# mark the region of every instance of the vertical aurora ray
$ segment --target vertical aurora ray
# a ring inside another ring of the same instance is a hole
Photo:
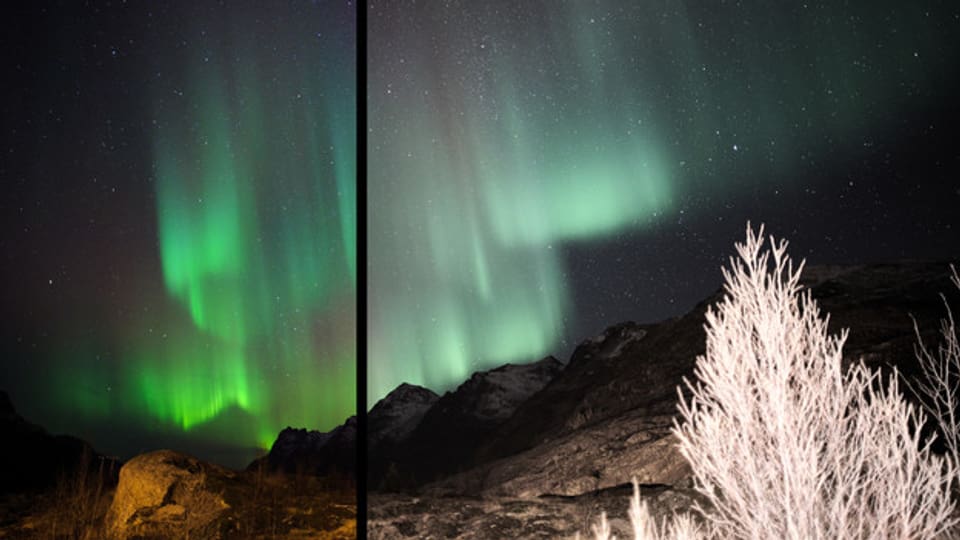
[[[414,27],[391,36],[405,45],[399,52],[374,37],[371,46],[371,119],[382,128],[370,134],[371,281],[369,390],[372,403],[403,380],[441,390],[463,380],[470,372],[507,362],[529,361],[549,352],[561,336],[570,307],[560,249],[562,242],[599,237],[648,221],[671,206],[671,170],[654,121],[637,128],[629,117],[617,120],[626,128],[611,134],[599,114],[611,118],[603,103],[617,90],[618,75],[590,77],[577,92],[551,91],[549,78],[557,76],[580,80],[579,69],[567,67],[562,75],[547,67],[538,75],[518,69],[523,56],[537,53],[505,38],[508,29],[494,30],[492,21],[480,21],[484,30],[460,35],[449,27],[426,39]],[[583,34],[571,52],[584,58],[592,55],[591,35]],[[413,17],[457,17],[454,9],[425,14],[406,4]],[[404,65],[406,76],[390,73],[384,65]],[[556,114],[560,107],[580,110],[563,118]],[[553,40],[563,41],[564,29],[553,27]],[[424,39],[445,44],[441,49],[428,45]],[[541,96],[546,94],[552,105],[544,107]]]
[[[573,305],[565,259],[569,246],[642,233],[648,226],[680,221],[695,208],[718,208],[757,188],[744,179],[764,177],[777,181],[804,162],[805,156],[851,140],[854,151],[882,108],[902,106],[896,100],[904,84],[921,88],[935,77],[935,64],[950,69],[939,48],[950,30],[888,33],[890,17],[921,28],[925,9],[889,2],[836,6],[771,6],[762,2],[706,3],[667,1],[493,2],[397,2],[371,5],[369,59],[370,356],[368,390],[371,404],[404,380],[445,391],[472,371],[508,362],[524,362],[558,351],[560,339],[581,339],[579,312],[588,306]],[[938,58],[921,64],[915,58]]]
[[[152,94],[156,121],[154,154],[159,247],[164,284],[173,303],[162,316],[166,321],[148,320],[146,324],[175,326],[163,338],[129,344],[128,399],[153,417],[188,431],[238,416],[251,425],[216,427],[217,436],[235,437],[232,443],[268,447],[280,429],[288,425],[328,430],[354,413],[355,387],[355,141],[356,137],[352,25],[329,17],[341,7],[326,6],[312,13],[317,19],[296,21],[277,13],[260,14],[262,27],[251,41],[249,19],[230,13],[224,20],[196,32],[194,45],[182,54],[179,65],[167,59],[164,65],[175,74]]]

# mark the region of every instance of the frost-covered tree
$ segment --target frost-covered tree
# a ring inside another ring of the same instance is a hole
[[[945,537],[956,523],[949,491],[956,476],[960,431],[955,414],[960,392],[960,348],[951,312],[941,326],[945,341],[935,356],[920,344],[917,350],[927,377],[919,388],[928,399],[926,406],[943,426],[953,459],[932,455],[931,440],[921,441],[920,429],[926,416],[903,400],[894,372],[885,388],[880,375],[858,362],[845,371],[842,367],[842,347],[848,334],[832,335],[809,291],[802,293],[798,283],[803,264],[795,268],[786,253],[787,243],[770,238],[769,248],[764,245],[762,226],[755,234],[748,224],[746,241],[736,246],[738,255],[724,271],[725,297],[707,313],[705,354],[697,359],[694,382],[683,381],[690,398],[680,391],[679,416],[673,427],[682,453],[691,464],[697,488],[709,503],[695,508],[706,524],[699,526],[687,514],[656,522],[640,499],[636,485],[629,515],[636,540],[751,539],[833,540],[862,539],[929,539]],[[613,538],[605,514],[593,531],[597,540]],[[960,288],[960,278],[954,270],[954,283]]]
[[[960,337],[949,305],[944,295],[942,297],[946,310],[946,317],[940,321],[940,330],[942,341],[935,352],[929,349],[923,342],[919,328],[914,320],[914,327],[917,339],[915,350],[921,368],[921,378],[910,385],[927,411],[939,425],[948,454],[954,463],[960,463],[960,419],[957,415],[960,404]],[[953,284],[960,290],[960,275],[955,267],[951,266]]]
[[[809,292],[801,293],[798,283],[803,263],[795,269],[786,252],[787,242],[772,239],[765,249],[762,228],[755,234],[748,224],[746,241],[736,246],[738,255],[724,271],[726,296],[707,315],[706,353],[697,359],[694,382],[684,381],[691,398],[680,392],[680,420],[674,424],[681,451],[692,466],[697,487],[710,504],[697,510],[712,524],[719,538],[815,540],[937,538],[953,525],[949,490],[955,471],[953,462],[931,454],[929,441],[921,441],[918,427],[924,423],[923,413],[902,400],[894,373],[884,391],[879,373],[871,371],[859,362],[844,372],[841,351],[847,334],[831,335]]]

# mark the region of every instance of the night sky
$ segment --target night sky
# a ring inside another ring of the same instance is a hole
[[[576,343],[620,321],[652,322],[684,313],[721,285],[720,268],[742,236],[748,219],[791,241],[791,255],[816,263],[869,263],[911,258],[943,259],[960,256],[960,113],[960,5],[955,0],[810,2],[642,0],[494,1],[374,1],[370,3],[368,57],[369,147],[369,396],[371,404],[404,380],[443,392],[461,382],[473,371],[554,354],[565,360]]]
[[[161,447],[180,449],[229,465],[244,466],[287,425],[328,431],[355,411],[356,374],[356,7],[351,1],[316,2],[37,2],[6,10],[3,26],[3,129],[0,164],[3,267],[0,382],[22,415],[54,432],[82,436],[102,452],[124,456]]]
[[[476,370],[553,355],[565,360],[577,343],[622,320],[652,322],[683,313],[720,286],[720,270],[750,220],[791,241],[791,254],[814,263],[861,263],[960,256],[960,105],[960,5],[952,1],[760,2],[651,0],[393,1],[369,3],[368,126],[369,403],[404,381],[447,391]],[[287,425],[328,430],[355,411],[355,272],[365,255],[356,251],[355,6],[345,0],[250,2],[49,2],[8,9],[4,18],[0,153],[0,272],[0,383],[23,416],[53,431],[85,437],[101,451],[124,456],[159,447],[175,448],[240,467]]]

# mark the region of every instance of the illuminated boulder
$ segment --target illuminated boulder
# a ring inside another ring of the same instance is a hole
[[[219,538],[223,536],[223,514],[232,506],[224,499],[229,487],[238,482],[235,473],[218,466],[202,462],[192,457],[169,450],[160,450],[136,456],[121,468],[118,487],[106,519],[108,536],[115,539],[180,537]]]

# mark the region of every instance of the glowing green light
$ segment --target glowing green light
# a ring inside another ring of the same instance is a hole
[[[295,81],[301,98],[256,92],[261,81],[248,66],[227,77],[236,87],[223,87],[223,75],[206,64],[202,73],[195,73],[181,103],[170,110],[158,133],[156,145],[157,197],[159,242],[165,285],[193,323],[193,333],[182,329],[173,346],[158,350],[155,343],[134,353],[129,374],[145,411],[188,430],[213,420],[229,407],[240,408],[257,420],[254,443],[264,444],[286,425],[329,429],[353,413],[353,336],[352,323],[355,259],[355,191],[346,187],[355,185],[355,126],[352,95],[327,91],[319,73],[310,78],[294,68],[280,71],[286,86]],[[338,335],[317,325],[318,318],[345,331]],[[173,114],[184,110],[200,112],[197,119]]]
[[[563,257],[572,245],[626,235],[641,237],[650,226],[702,211],[722,213],[757,190],[745,180],[798,178],[810,170],[810,156],[828,155],[844,142],[852,153],[876,123],[893,117],[876,111],[910,105],[895,80],[933,91],[958,58],[957,48],[943,47],[951,38],[948,28],[932,27],[918,8],[897,2],[839,4],[824,11],[765,6],[760,19],[743,18],[746,11],[695,2],[555,1],[494,10],[481,2],[417,11],[417,27],[395,23],[404,17],[377,17],[370,35],[369,181],[370,237],[369,385],[370,405],[403,381],[446,391],[467,373],[506,361],[527,362],[558,351],[564,325],[576,326],[578,313],[571,308]],[[908,32],[888,32],[892,12]]]
[[[113,346],[121,368],[110,374],[78,369],[63,385],[84,416],[136,422],[156,430],[247,448],[267,448],[286,425],[328,431],[355,413],[356,125],[353,52],[341,46],[353,41],[352,28],[335,26],[318,43],[315,19],[293,20],[285,33],[272,33],[255,43],[248,39],[251,22],[232,12],[213,29],[195,33],[190,51],[159,57],[161,75],[150,92],[155,128],[151,133],[160,271],[151,285],[131,300],[124,331]],[[334,7],[321,5],[313,15],[324,18]]]

